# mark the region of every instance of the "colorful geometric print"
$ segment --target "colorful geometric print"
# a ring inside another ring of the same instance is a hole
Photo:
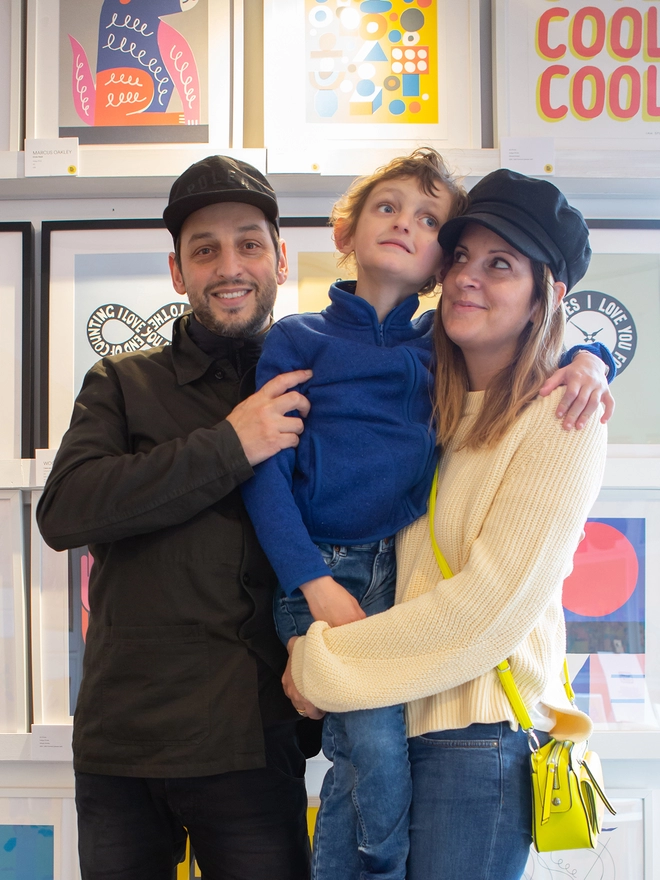
[[[563,600],[567,632],[567,650],[571,653],[586,654],[600,652],[639,654],[645,652],[645,584],[646,550],[645,519],[641,517],[590,518],[585,526],[585,537],[575,553],[573,573],[564,581]]]
[[[306,0],[305,6],[307,98],[307,121],[335,123],[438,123],[438,55],[437,0],[365,0],[356,4],[348,0]]]
[[[9,880],[54,880],[54,827],[50,825],[11,825],[0,825],[0,876]]]

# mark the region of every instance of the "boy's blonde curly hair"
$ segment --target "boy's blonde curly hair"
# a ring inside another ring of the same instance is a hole
[[[377,169],[373,174],[356,179],[345,193],[335,202],[330,215],[330,225],[334,227],[339,222],[342,227],[342,237],[348,239],[354,235],[361,212],[369,195],[375,186],[382,181],[406,178],[412,178],[418,181],[419,188],[427,195],[434,197],[443,186],[451,195],[450,219],[463,213],[467,207],[468,199],[467,194],[458,176],[451,172],[441,155],[432,147],[421,147],[414,150],[411,154],[393,159],[388,164]],[[355,273],[356,267],[354,251],[341,255],[338,261],[339,266]],[[428,293],[434,290],[436,283],[435,278],[431,278],[418,292]]]

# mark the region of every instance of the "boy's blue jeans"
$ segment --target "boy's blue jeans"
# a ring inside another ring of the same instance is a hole
[[[412,788],[403,707],[399,705],[386,708],[327,714],[323,729],[323,753],[334,765],[326,774],[321,791],[321,802],[315,830],[312,876],[315,880],[405,880],[408,849],[409,812]],[[368,616],[386,610],[394,603],[396,568],[393,537],[370,544],[351,546],[318,545],[335,579],[356,598]],[[279,635],[285,645],[293,635],[303,635],[313,620],[301,591],[290,597],[278,590],[275,599],[275,620]]]

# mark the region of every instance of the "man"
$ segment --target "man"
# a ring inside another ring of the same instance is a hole
[[[163,218],[175,241],[169,264],[175,291],[188,297],[193,310],[175,322],[172,345],[104,359],[88,372],[36,514],[46,543],[58,550],[89,544],[95,560],[90,580],[90,621],[73,737],[82,880],[170,880],[183,853],[187,828],[203,877],[243,880],[301,880],[309,876],[304,761],[295,737],[296,714],[279,684],[287,656],[272,626],[273,576],[241,502],[238,486],[252,475],[252,467],[282,449],[297,445],[304,422],[285,413],[309,411],[306,399],[292,388],[312,375],[308,370],[280,375],[255,394],[253,374],[278,287],[287,277],[286,250],[279,240],[277,197],[265,178],[249,164],[214,155],[190,167],[173,185]]]

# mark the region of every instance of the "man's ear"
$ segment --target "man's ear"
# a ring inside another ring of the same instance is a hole
[[[288,262],[286,244],[284,240],[280,240],[280,253],[278,258],[277,271],[276,276],[278,285],[282,285],[286,280],[288,276]]]
[[[337,219],[334,224],[333,231],[333,236],[337,250],[343,254],[351,253],[353,249],[353,241],[352,236],[348,234],[348,220],[344,219]]]
[[[183,296],[187,295],[186,286],[184,282],[182,274],[174,253],[170,253],[168,257],[172,283],[175,290],[178,294]]]

